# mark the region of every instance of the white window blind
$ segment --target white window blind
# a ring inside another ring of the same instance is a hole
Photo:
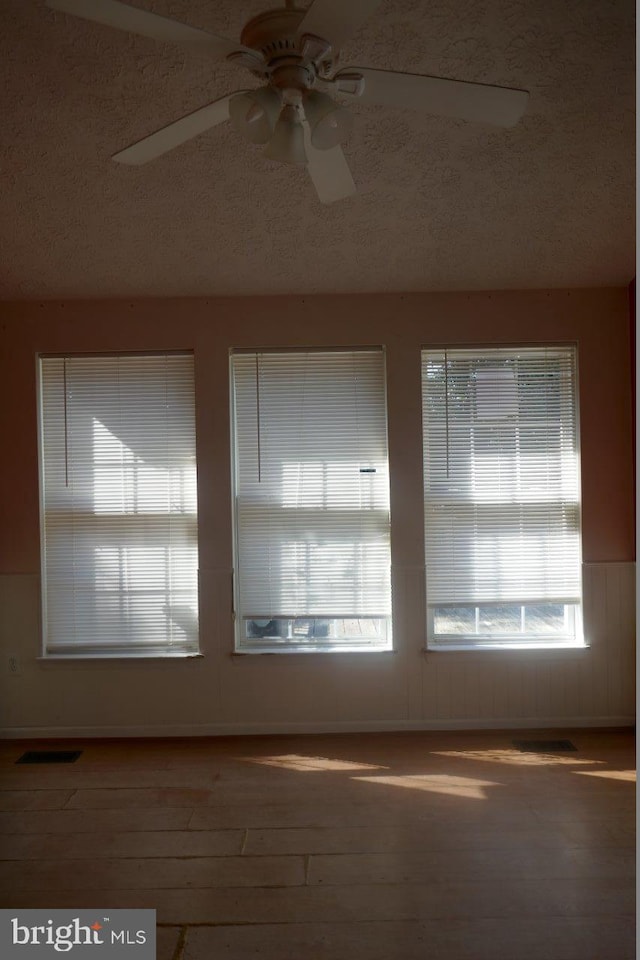
[[[198,650],[196,486],[193,358],[189,354],[41,357],[40,362],[41,470],[45,653],[51,655],[176,655],[192,653]]]
[[[578,640],[578,617],[581,596],[579,480],[575,351],[570,347],[424,350],[422,361],[426,572],[431,641],[450,643],[469,641],[570,642]]]
[[[382,350],[272,352],[232,354],[235,458],[236,601],[238,649],[246,651],[268,650],[389,648],[391,614],[389,500],[384,354]]]

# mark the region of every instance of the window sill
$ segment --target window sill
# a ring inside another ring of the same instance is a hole
[[[203,653],[179,653],[133,653],[129,654],[121,653],[114,653],[110,654],[104,653],[60,654],[44,655],[36,658],[39,663],[72,663],[109,662],[115,661],[122,662],[141,661],[145,662],[152,661],[170,661],[199,659],[203,658]]]
[[[336,648],[303,648],[299,647],[285,648],[280,647],[255,649],[244,649],[234,650],[231,655],[235,657],[274,656],[279,657],[300,655],[304,656],[317,655],[355,654],[359,656],[366,655],[392,654],[396,652],[392,647],[369,648],[344,646]]]
[[[478,643],[442,644],[432,643],[427,645],[424,652],[429,653],[443,653],[474,652],[478,653],[491,652],[525,653],[542,652],[552,652],[550,653],[585,651],[590,649],[590,645],[583,643],[556,643],[550,642],[526,643],[506,643]]]

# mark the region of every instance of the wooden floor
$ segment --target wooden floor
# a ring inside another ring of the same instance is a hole
[[[598,960],[631,960],[635,955],[634,910],[634,742],[631,732],[568,730],[534,732],[416,733],[174,740],[1,743],[2,907],[156,908],[158,923],[158,960]],[[14,765],[25,749],[75,749],[84,751],[73,765]],[[517,739],[571,739],[578,752],[537,754],[517,751],[511,741]]]

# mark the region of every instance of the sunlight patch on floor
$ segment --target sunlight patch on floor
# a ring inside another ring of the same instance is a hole
[[[387,785],[427,792],[445,794],[474,799],[487,799],[487,794],[484,788],[499,786],[498,782],[481,780],[442,774],[444,775],[418,775],[355,777],[353,779],[359,781],[389,786]]]
[[[295,755],[285,755],[269,757],[257,757],[245,758],[252,762],[263,765],[279,767],[290,770],[305,771],[343,771],[366,770],[389,769],[383,766],[353,761]]]
[[[574,754],[569,757],[560,756],[553,754],[526,753],[513,749],[469,751],[433,751],[434,755],[461,759],[517,765],[537,766],[558,765],[590,765],[604,763],[604,761],[576,758]]]
[[[587,771],[577,770],[573,773],[584,775],[629,782],[636,782],[636,770],[621,770],[599,771]]]

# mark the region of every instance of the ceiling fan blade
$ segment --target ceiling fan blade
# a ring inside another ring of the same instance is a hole
[[[234,52],[250,53],[255,59],[257,53],[232,40],[212,34],[171,19],[129,5],[118,0],[46,0],[46,5],[53,9],[85,19],[161,41],[176,44],[197,53],[220,59]]]
[[[374,11],[382,0],[315,0],[307,12],[298,29],[298,35],[310,34],[324,39],[330,42],[334,52],[344,45]]]
[[[329,204],[352,195],[356,192],[356,187],[350,170],[343,152],[340,146],[325,150],[316,150],[309,143],[306,148],[308,160],[307,165],[308,172],[316,190],[318,197],[323,204]]]
[[[342,70],[333,78],[340,92],[347,94],[353,93],[354,98],[364,103],[372,103],[419,110],[431,114],[510,127],[516,124],[524,112],[529,96],[527,91],[484,84],[396,72],[354,67]],[[364,80],[362,92],[357,92],[357,76]]]
[[[112,159],[118,162],[130,165],[141,165],[162,155],[190,139],[229,119],[229,100],[237,94],[234,92],[195,111],[166,126],[114,155]]]

